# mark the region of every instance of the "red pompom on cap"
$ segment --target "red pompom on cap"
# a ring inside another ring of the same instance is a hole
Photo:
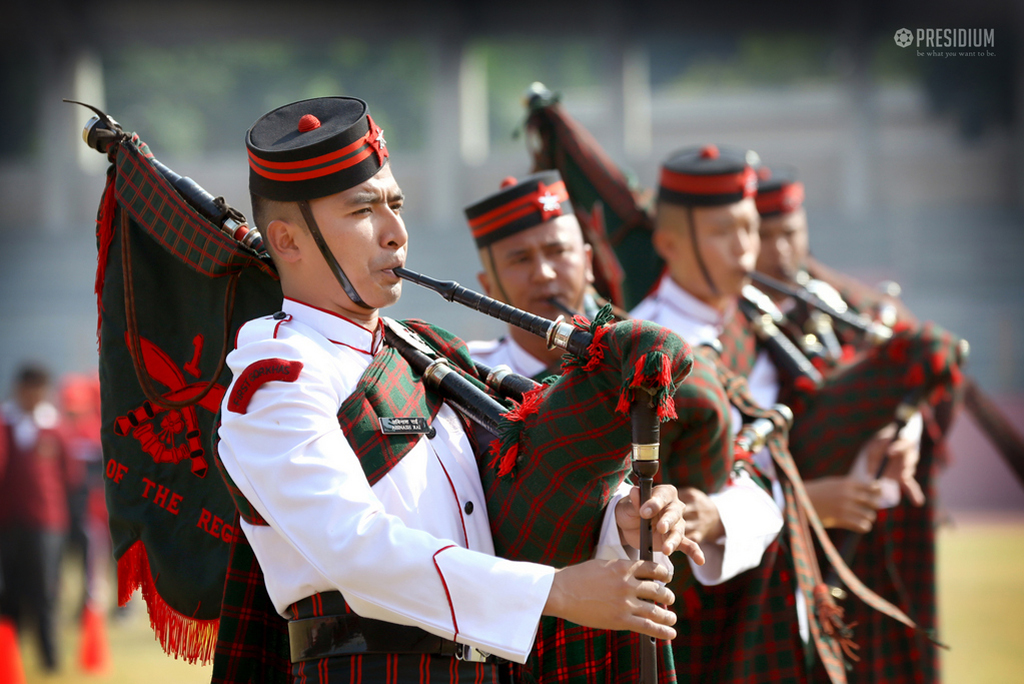
[[[298,132],[303,133],[318,129],[321,125],[320,119],[311,114],[306,114],[301,117],[298,126]]]
[[[703,147],[700,151],[700,157],[704,159],[718,159],[720,155],[719,149],[714,145],[708,145]]]
[[[516,185],[518,181],[515,177],[511,176],[507,176],[501,181],[500,188],[503,189]]]

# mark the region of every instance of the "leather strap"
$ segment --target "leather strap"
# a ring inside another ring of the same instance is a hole
[[[464,660],[482,662],[490,657],[473,648],[429,633],[417,627],[407,626],[367,618],[351,613],[347,614],[291,620],[288,625],[290,648],[290,658],[293,663],[335,656],[348,656],[364,654],[430,654],[454,657]]]

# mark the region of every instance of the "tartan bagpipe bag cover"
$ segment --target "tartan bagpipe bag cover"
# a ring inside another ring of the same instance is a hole
[[[122,605],[140,588],[156,635],[166,652],[193,662],[212,659],[230,543],[238,531],[233,528],[235,506],[214,467],[210,446],[221,401],[231,376],[223,361],[239,326],[249,319],[275,312],[281,303],[281,288],[272,267],[194,211],[154,166],[147,146],[134,135],[124,137],[110,150],[111,165],[97,220],[98,263],[96,285],[100,313],[99,342],[106,497],[118,577],[118,601]]]

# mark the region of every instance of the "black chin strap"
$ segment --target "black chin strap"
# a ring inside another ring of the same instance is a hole
[[[687,216],[688,218],[690,239],[692,247],[696,260],[701,272],[713,295],[720,295],[719,290],[712,279],[700,252],[696,232],[696,228],[693,209],[692,206],[686,205]]]
[[[496,266],[491,244],[486,247],[487,254],[490,261],[491,269],[497,289],[501,296],[504,302],[508,303],[512,301],[507,294],[501,281]]]
[[[307,201],[300,199],[297,203],[308,228],[325,260],[346,294],[356,305],[368,309],[373,308],[363,301],[343,271],[324,239]]]

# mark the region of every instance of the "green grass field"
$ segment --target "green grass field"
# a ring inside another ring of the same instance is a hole
[[[943,656],[944,680],[947,684],[1001,684],[1024,680],[1024,517],[1010,520],[965,518],[940,530],[939,547],[941,638],[953,648]],[[27,634],[23,636],[21,647],[27,681],[60,684],[84,681],[115,684],[190,684],[210,681],[211,668],[192,665],[166,656],[154,640],[141,598],[132,599],[133,609],[122,619],[108,622],[107,628],[113,663],[110,672],[101,676],[87,676],[78,669],[78,630],[72,620],[74,595],[68,590],[64,596],[63,647],[63,670],[59,675],[47,677],[40,673],[34,645]],[[69,586],[74,586],[74,571],[68,570]]]

